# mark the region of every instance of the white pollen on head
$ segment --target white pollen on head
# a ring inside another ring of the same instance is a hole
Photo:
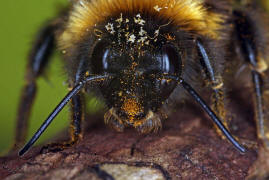
[[[139,14],[136,15],[137,18],[141,18],[141,15]]]
[[[138,24],[143,25],[145,24],[145,20],[142,20],[142,18]]]
[[[146,21],[142,19],[140,14],[137,14],[135,18],[134,16],[134,21],[135,23],[140,25],[144,25]]]
[[[157,5],[153,7],[155,11],[156,9],[157,13],[158,11],[159,13],[162,8]]]
[[[140,37],[137,42],[139,43],[143,43],[149,38],[146,36],[142,36],[144,37]]]
[[[114,34],[115,32],[114,27],[112,23],[108,23],[105,27],[109,33]]]
[[[134,43],[136,38],[136,37],[133,33],[130,37],[129,35],[128,42],[130,42]]]
[[[155,30],[154,34],[156,38],[159,34],[159,29],[157,30]]]
[[[120,15],[120,18],[116,19],[116,22],[121,23],[123,22],[122,12]]]
[[[147,35],[147,32],[141,27],[140,26],[139,36],[142,36]]]

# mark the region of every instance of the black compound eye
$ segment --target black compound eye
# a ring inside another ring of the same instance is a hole
[[[173,74],[177,74],[179,75],[181,71],[181,59],[178,50],[176,48],[169,44],[162,46],[162,58],[160,63],[162,72],[165,73]]]
[[[91,61],[92,63],[92,72],[96,74],[111,73],[117,74],[121,72],[125,69],[127,68],[130,63],[130,59],[131,59],[128,55],[124,54],[121,53],[121,49],[116,48],[111,46],[111,45],[112,44],[107,41],[103,40],[103,41],[98,42],[94,48],[92,55]]]
[[[181,63],[182,65],[181,57],[177,49],[177,48],[170,44],[166,44],[168,45],[164,45],[161,49],[161,56],[158,58],[159,64],[160,69],[162,74],[169,74],[173,75],[180,76],[181,70]],[[169,81],[162,79],[164,80],[156,80],[156,89],[158,89],[160,97],[162,97],[163,100],[168,98],[169,96],[173,91],[176,86],[177,85],[175,81]]]
[[[94,74],[104,74],[102,73],[107,72],[109,64],[108,65],[111,54],[110,49],[107,47],[109,47],[109,43],[106,41],[100,41],[102,42],[98,42],[94,48],[92,56],[92,61],[91,59],[92,65],[92,70]]]

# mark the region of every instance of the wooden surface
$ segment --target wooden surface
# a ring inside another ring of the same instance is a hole
[[[232,116],[231,128],[233,133],[241,139],[243,144],[250,146],[254,143],[253,148],[249,148],[246,154],[240,154],[230,143],[218,136],[209,118],[201,111],[197,108],[187,107],[181,109],[164,122],[163,130],[156,134],[140,135],[132,129],[128,129],[122,133],[118,133],[110,129],[103,124],[102,117],[96,119],[95,123],[86,129],[86,133],[82,141],[78,144],[69,149],[59,152],[40,154],[41,147],[33,147],[23,158],[16,155],[0,158],[0,179],[6,178],[11,180],[18,179],[92,179],[234,179],[238,180],[256,176],[252,175],[258,172],[253,170],[259,169],[260,164],[255,164],[258,153],[258,149],[255,145],[255,125],[253,121],[251,107],[248,107],[243,110],[240,108],[240,104],[234,104],[232,110]]]

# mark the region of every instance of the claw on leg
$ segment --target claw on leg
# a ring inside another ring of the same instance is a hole
[[[53,152],[57,152],[65,150],[65,149],[69,148],[74,145],[77,144],[77,141],[66,141],[68,142],[53,143],[46,145],[41,148],[40,153],[44,154],[46,153]]]

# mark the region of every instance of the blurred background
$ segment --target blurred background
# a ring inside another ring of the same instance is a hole
[[[269,11],[269,0],[259,0],[257,1],[261,1],[260,2],[263,7],[264,8],[265,8],[268,13]]]
[[[29,49],[31,48],[32,42],[39,28],[42,27],[43,23],[52,18],[55,17],[60,6],[64,6],[67,2],[67,0],[30,0],[24,1],[19,0],[15,1],[1,1],[0,10],[0,71],[1,85],[0,92],[1,96],[0,105],[0,152],[1,152],[11,146],[14,135],[16,111],[21,89],[24,84],[24,75]],[[28,139],[35,132],[42,122],[67,92],[65,81],[66,78],[61,68],[62,64],[57,53],[55,53],[46,78],[40,78],[38,82],[39,89],[31,116],[30,130],[28,134]],[[68,115],[67,117],[68,108],[65,108],[44,134],[38,142],[44,141],[46,139],[52,137],[55,133],[68,125]]]
[[[24,1],[20,0],[14,1],[9,1],[8,0],[0,2],[0,71],[1,85],[0,92],[1,96],[0,105],[0,153],[11,146],[14,135],[16,111],[21,89],[24,83],[24,75],[29,49],[31,48],[32,42],[39,28],[42,27],[42,24],[56,15],[61,6],[67,5],[68,1],[66,0],[30,0]],[[29,139],[52,110],[64,96],[68,92],[65,83],[66,78],[61,68],[62,64],[57,53],[55,53],[51,62],[49,70],[46,78],[40,78],[38,81],[39,90],[37,96],[31,116],[30,129],[28,133],[28,139]],[[68,108],[65,108],[38,141],[39,144],[46,139],[52,137],[60,130],[64,129],[69,124]],[[269,0],[260,0],[264,7],[269,11]],[[94,100],[89,103],[95,104]]]

